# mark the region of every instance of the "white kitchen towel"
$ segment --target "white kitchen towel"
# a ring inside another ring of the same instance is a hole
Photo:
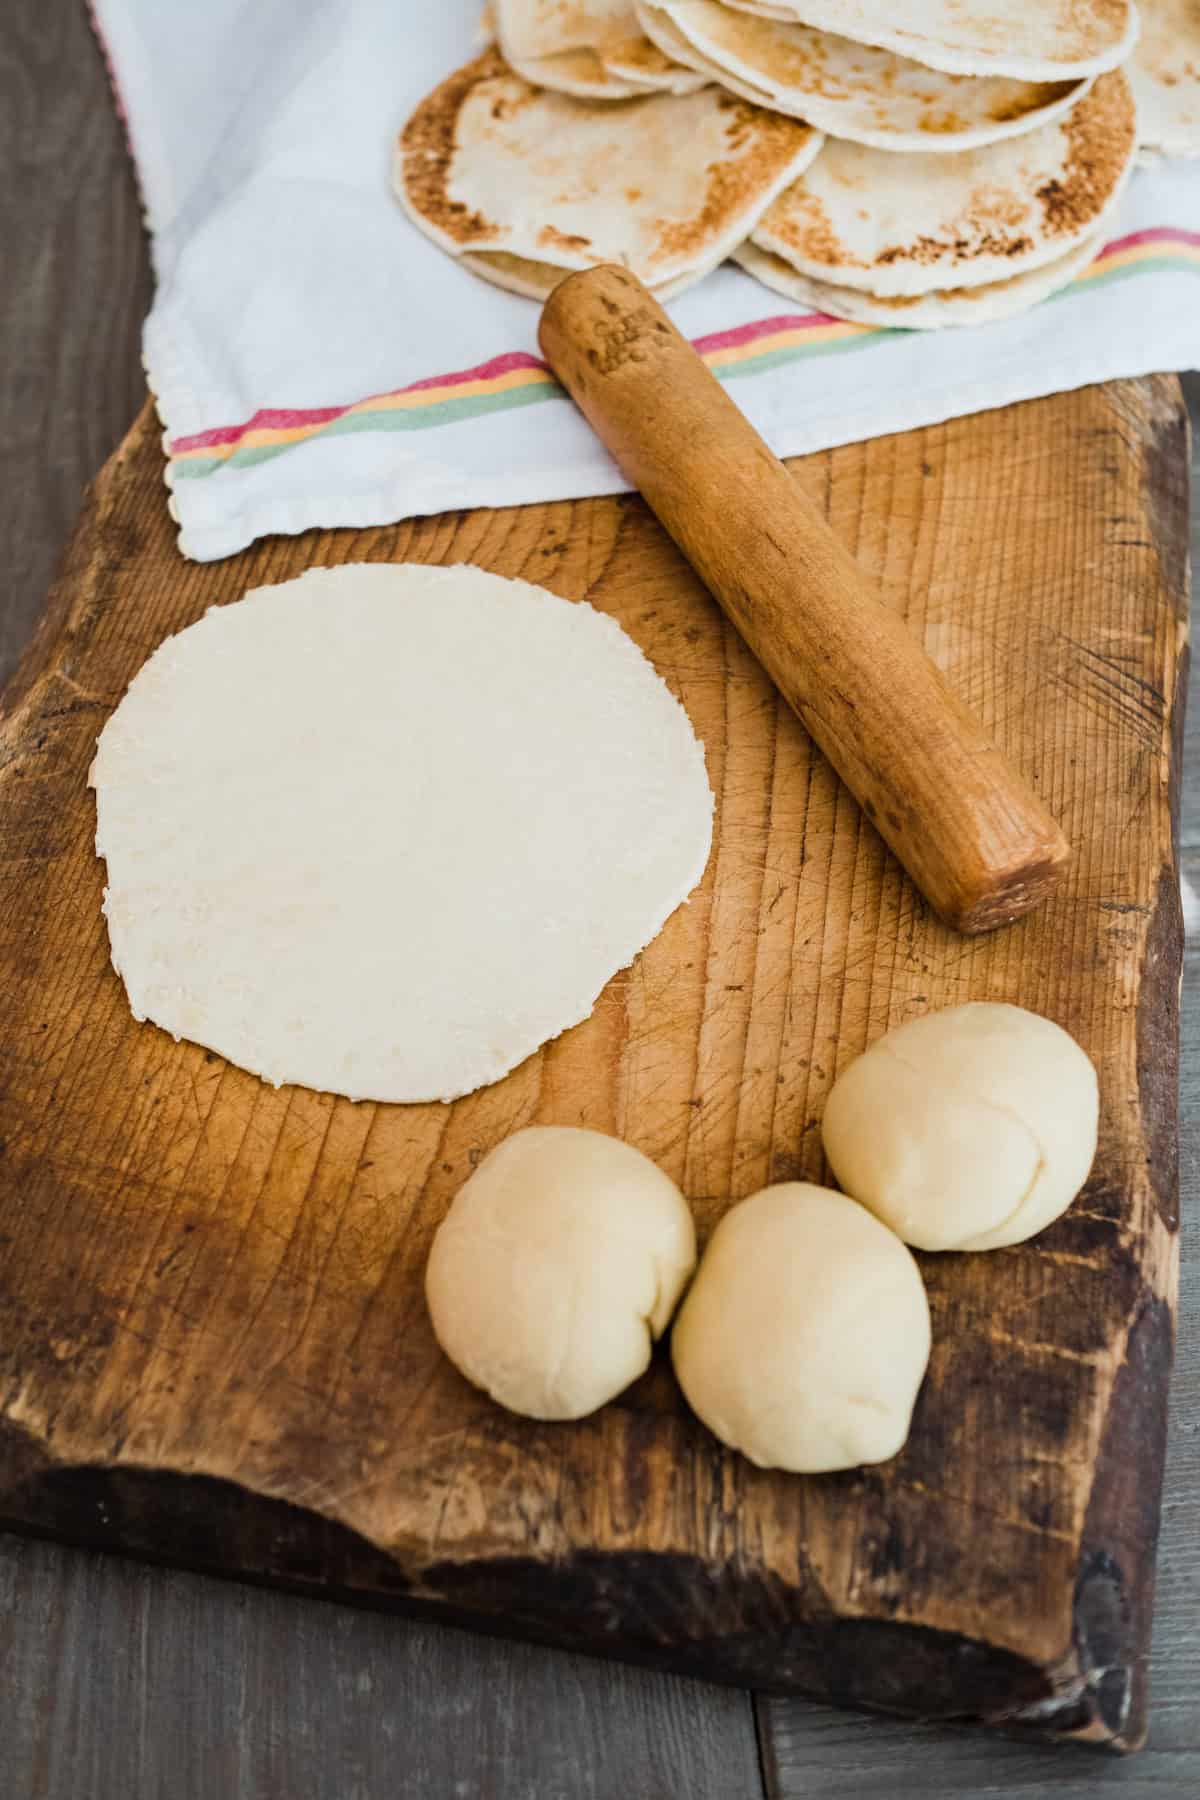
[[[495,290],[455,265],[412,227],[389,191],[392,142],[416,100],[479,47],[480,0],[210,0],[187,7],[162,0],[92,0],[141,181],[159,286],[145,334],[146,369],[165,427],[168,484],[184,553],[199,560],[228,556],[265,534],[325,526],[365,526],[443,510],[614,493],[628,485],[538,358],[536,304]],[[1014,321],[929,334],[853,326],[795,308],[728,266],[670,307],[777,453],[799,454],[1099,380],[1196,366],[1200,359],[1200,163],[1138,170],[1105,252],[1063,295]]]

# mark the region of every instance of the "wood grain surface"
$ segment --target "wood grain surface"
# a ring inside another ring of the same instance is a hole
[[[1175,1270],[1175,1012],[1180,940],[1170,829],[1175,693],[1184,642],[1183,414],[1176,383],[1164,379],[1091,390],[803,460],[794,475],[844,533],[849,503],[864,529],[848,544],[1018,764],[1028,770],[1080,849],[1063,893],[1008,932],[966,943],[935,921],[767,679],[639,500],[609,498],[274,542],[220,565],[181,566],[162,503],[159,431],[150,409],[95,486],[57,592],[0,715],[0,1058],[0,1228],[8,1240],[0,1275],[0,1493],[6,1514],[149,1552],[397,1603],[433,1605],[501,1627],[708,1674],[928,1716],[1005,1720],[1127,1745],[1139,1741]],[[703,887],[580,1025],[498,1084],[451,1106],[379,1108],[263,1084],[212,1054],[135,1024],[108,961],[86,774],[98,728],[151,648],[212,605],[320,560],[478,560],[616,616],[683,700],[706,747],[719,806],[715,850]],[[1015,1000],[1055,1016],[1082,1040],[1102,1075],[1102,1146],[1084,1197],[1038,1242],[990,1256],[926,1258],[936,1347],[908,1448],[886,1468],[808,1481],[760,1471],[719,1448],[685,1410],[662,1362],[620,1402],[574,1427],[541,1427],[506,1416],[458,1378],[434,1345],[420,1287],[430,1234],[454,1191],[491,1145],[529,1121],[585,1124],[626,1136],[682,1183],[705,1232],[731,1201],[772,1179],[823,1176],[816,1122],[830,1081],[887,1024],[968,996]],[[294,1508],[261,1524],[220,1482]],[[218,1478],[183,1496],[163,1475]]]
[[[5,0],[0,38],[0,146],[9,175],[0,192],[0,342],[2,346],[0,484],[9,566],[0,613],[0,671],[7,672],[23,648],[79,509],[82,493],[141,406],[145,385],[139,350],[141,321],[149,305],[151,281],[138,200],[98,54],[79,0]]]
[[[730,1737],[754,1752],[743,1698],[666,1677],[240,1587],[0,1535],[0,1722],[8,1792],[51,1800],[170,1792],[175,1800],[210,1800],[215,1792],[269,1799],[396,1794],[418,1743],[436,1772],[429,1791],[557,1796],[568,1792],[757,1795],[759,1784],[720,1757]],[[0,603],[0,681],[30,631],[82,487],[131,418],[141,386],[137,328],[149,284],[135,201],[99,63],[74,0],[10,0],[0,41],[0,129],[14,175],[0,199],[5,254],[0,280],[5,355],[0,393],[4,471],[0,508],[14,566]],[[1184,989],[1183,1176],[1185,1258],[1152,1664],[1155,1700],[1149,1749],[1133,1761],[1109,1762],[826,1710],[801,1701],[761,1701],[760,1732],[772,1794],[933,1797],[981,1786],[996,1800],[1080,1799],[1113,1785],[1131,1800],[1188,1800],[1200,1787],[1200,1299],[1199,1265],[1186,1251],[1200,1223],[1200,965],[1192,954]],[[1200,735],[1188,741],[1183,840],[1193,881],[1200,881]],[[673,1762],[661,1788],[646,1782],[642,1746],[669,1739]],[[495,1760],[519,1740],[517,1764]]]
[[[743,1800],[762,1791],[747,1694],[552,1652],[151,1569],[120,1559],[90,1559],[35,1542],[0,1560],[0,1618],[11,1611],[21,1629],[0,1643],[7,1800],[69,1795],[78,1800],[436,1800],[494,1794],[501,1800],[672,1800]]]

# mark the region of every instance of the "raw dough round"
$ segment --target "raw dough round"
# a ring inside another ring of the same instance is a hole
[[[829,1095],[822,1126],[826,1154],[840,1184],[908,1242],[926,1250],[986,1250],[1021,1242],[1040,1231],[1067,1209],[1087,1178],[1097,1148],[1098,1078],[1088,1057],[1067,1031],[1040,1015],[1003,1003],[971,1003],[916,1018],[882,1037],[844,1071]]]
[[[806,1473],[828,1472],[888,1460],[903,1446],[930,1351],[930,1318],[924,1286],[913,1257],[890,1231],[846,1195],[802,1182],[764,1188],[723,1216],[709,1244],[672,1334],[673,1365],[691,1407],[715,1435],[759,1465]]]
[[[535,587],[470,568],[376,564],[318,570],[211,611],[152,655],[103,731],[90,778],[97,791],[97,850],[109,864],[105,905],[113,958],[134,1012],[271,1080],[382,1101],[449,1099],[495,1080],[589,1012],[605,983],[649,942],[702,876],[711,843],[712,801],[701,748],[682,707],[614,619]]]
[[[465,1377],[515,1413],[546,1420],[576,1419],[594,1411],[642,1375],[696,1262],[692,1214],[675,1184],[643,1154],[622,1141],[593,1131],[564,1127],[535,1127],[519,1131],[491,1152],[461,1189],[434,1238],[426,1274],[427,1301],[438,1342]]]

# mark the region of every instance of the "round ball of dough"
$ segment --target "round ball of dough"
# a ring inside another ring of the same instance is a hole
[[[434,1238],[426,1273],[426,1296],[437,1340],[465,1377],[511,1411],[544,1420],[578,1419],[605,1404],[644,1372],[696,1262],[693,1215],[676,1185],[643,1154],[618,1139],[581,1128],[537,1127],[520,1130],[490,1153],[458,1193]]]
[[[886,1034],[843,1072],[828,1098],[822,1129],[826,1154],[840,1184],[909,1243],[927,1250],[988,1250],[1022,1241],[1040,1231],[1066,1209],[1084,1184],[1095,1154],[1098,1123],[1098,1079],[1089,1058],[1066,1031],[1042,1016],[1008,1004],[972,1003],[922,1016]]]
[[[673,1330],[672,1353],[675,1371],[692,1409],[719,1438],[761,1466],[810,1474],[888,1460],[903,1446],[930,1352],[930,1317],[924,1286],[915,1261],[899,1240],[856,1202],[832,1190],[804,1183],[785,1183],[765,1189],[735,1206],[719,1223]]]

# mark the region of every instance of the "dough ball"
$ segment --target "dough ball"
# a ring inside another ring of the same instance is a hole
[[[440,1347],[469,1380],[511,1411],[544,1420],[578,1419],[606,1403],[643,1373],[696,1262],[693,1215],[676,1185],[643,1154],[618,1139],[582,1128],[538,1127],[519,1131],[489,1154],[461,1189],[434,1238],[426,1274],[426,1297]]]
[[[1042,1016],[1008,1004],[973,1003],[925,1015],[886,1034],[844,1071],[831,1092],[822,1124],[826,1154],[840,1184],[909,1243],[927,1250],[988,1250],[1026,1240],[1064,1212],[1085,1182],[1096,1151],[1099,1083],[1088,1056],[1066,1031]]]
[[[810,1474],[888,1460],[903,1446],[930,1352],[930,1321],[925,1289],[914,1259],[896,1237],[853,1200],[832,1190],[804,1183],[786,1183],[763,1190],[735,1206],[718,1224],[672,1334],[675,1371],[692,1409],[718,1437],[760,1465]]]

